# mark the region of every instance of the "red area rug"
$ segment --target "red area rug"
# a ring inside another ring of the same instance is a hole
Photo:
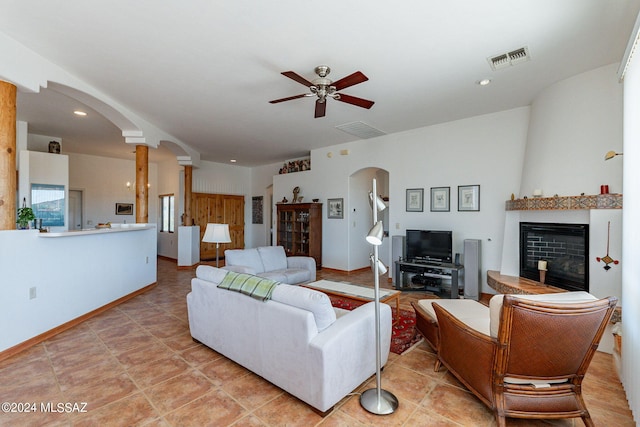
[[[423,337],[417,331],[415,327],[416,320],[415,313],[411,310],[400,309],[400,318],[398,322],[393,325],[390,351],[396,354],[401,354],[420,341]],[[339,308],[348,310],[352,310],[365,303],[363,302],[349,301],[335,297],[330,297],[333,306]],[[392,306],[393,319],[396,319],[396,309]]]

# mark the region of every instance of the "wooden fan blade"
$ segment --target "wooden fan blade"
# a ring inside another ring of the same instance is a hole
[[[352,96],[344,94],[339,94],[340,96],[336,100],[354,105],[363,108],[370,109],[374,105],[374,101],[367,100],[362,98]]]
[[[313,83],[312,83],[303,77],[292,71],[286,71],[281,73],[283,75],[295,81],[308,87],[313,86]]]
[[[291,100],[298,99],[309,95],[307,94],[299,94],[301,95],[297,95],[289,97],[278,99],[270,101],[268,102],[273,104]]]
[[[316,100],[315,114],[314,118],[317,118],[324,117],[326,113],[326,101],[324,102],[320,102],[320,100]]]
[[[352,74],[332,83],[331,86],[335,86],[337,92],[345,88],[367,81],[368,79],[362,72],[358,71]]]

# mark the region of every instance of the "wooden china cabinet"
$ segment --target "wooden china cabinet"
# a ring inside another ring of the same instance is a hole
[[[309,256],[315,258],[317,270],[321,268],[322,260],[322,203],[277,203],[277,244],[284,247],[287,256]]]

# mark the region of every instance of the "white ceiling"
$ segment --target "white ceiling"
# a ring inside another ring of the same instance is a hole
[[[72,73],[202,154],[201,159],[224,163],[236,158],[239,165],[251,166],[273,163],[307,155],[310,150],[358,139],[334,127],[359,120],[388,134],[448,121],[528,105],[541,90],[562,79],[621,60],[640,5],[640,0],[446,0],[363,1],[333,0],[226,1],[216,0],[66,0],[62,1],[0,0],[0,31]],[[70,114],[79,103],[54,91],[45,89],[38,94],[18,94],[18,119],[29,122],[29,132],[62,137],[64,151],[132,158],[132,148],[124,143],[120,131],[95,112],[82,120]],[[268,104],[269,100],[305,93],[305,87],[279,73],[291,70],[312,81],[315,65],[329,64],[333,81],[360,69],[370,80],[347,89],[343,93],[376,101],[370,110],[328,99],[326,118],[314,119],[314,98],[303,98],[278,104]],[[486,58],[525,46],[529,49],[531,61],[493,72]],[[475,83],[486,77],[493,81],[483,88]]]

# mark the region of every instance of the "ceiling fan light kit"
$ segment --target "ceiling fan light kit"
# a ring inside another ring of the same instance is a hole
[[[367,81],[368,79],[362,72],[357,71],[333,83],[327,76],[331,71],[330,67],[323,65],[315,67],[314,71],[319,76],[312,81],[306,79],[293,71],[286,71],[281,74],[295,81],[308,87],[310,93],[301,94],[269,101],[273,104],[305,97],[317,96],[314,118],[324,117],[326,113],[326,99],[330,98],[363,108],[370,109],[375,103],[369,100],[344,94],[336,93],[339,91],[348,87]]]

